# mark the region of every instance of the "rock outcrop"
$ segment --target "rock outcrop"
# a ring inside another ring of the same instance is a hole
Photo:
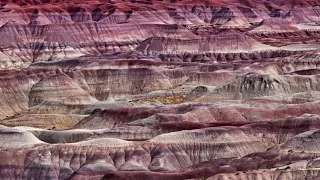
[[[206,179],[212,180],[229,179],[253,180],[257,179],[298,180],[320,179],[320,22],[320,0],[314,0],[160,0],[1,0],[0,7],[0,179],[116,179],[147,180]]]

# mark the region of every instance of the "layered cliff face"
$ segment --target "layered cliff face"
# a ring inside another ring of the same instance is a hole
[[[76,2],[71,0],[1,0],[0,8],[0,177],[6,179],[173,179],[280,179],[320,179],[319,145],[320,137],[320,2],[316,0],[264,0],[260,1],[226,0],[199,0],[195,1],[179,0],[135,0],[81,0]]]

